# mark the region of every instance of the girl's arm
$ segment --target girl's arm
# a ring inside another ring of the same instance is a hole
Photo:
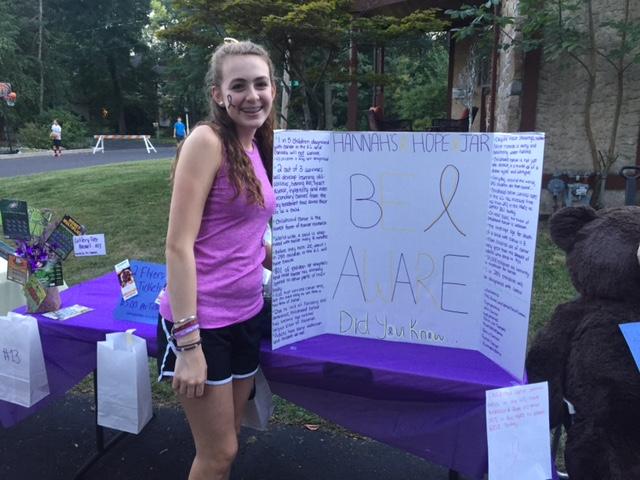
[[[270,243],[266,243],[265,246],[265,251],[266,253],[265,258],[263,261],[263,267],[269,270],[272,270],[272,244]]]
[[[194,244],[200,228],[203,210],[216,174],[222,162],[222,149],[220,139],[208,126],[201,126],[195,129],[183,145],[175,172],[166,243],[166,251],[168,288],[174,322],[197,313],[196,267],[194,253]],[[203,394],[206,375],[206,365],[201,348],[178,353],[173,386],[175,390],[190,397]],[[179,339],[178,345],[190,344],[199,339],[199,332],[195,331]]]

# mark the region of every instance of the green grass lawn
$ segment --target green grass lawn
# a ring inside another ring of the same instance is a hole
[[[13,178],[0,179],[0,197],[26,200],[30,206],[53,209],[57,214],[69,214],[87,227],[87,233],[105,233],[107,256],[74,258],[72,254],[64,264],[64,274],[67,284],[72,285],[113,270],[115,264],[127,258],[164,263],[164,246],[170,197],[169,174],[170,160],[134,162]],[[564,254],[550,242],[546,223],[542,222],[539,228],[530,325],[530,338],[547,321],[556,305],[574,297],[575,293],[564,267]],[[276,420],[285,423],[324,423],[320,418],[277,398]],[[166,385],[159,385],[154,382],[154,398],[161,403],[175,403],[173,394]],[[77,391],[89,390],[91,386],[87,381],[78,387]]]
[[[544,323],[548,321],[557,305],[568,301],[577,295],[565,266],[565,253],[553,244],[549,235],[547,221],[539,223],[536,252],[529,330],[529,341],[532,337]]]
[[[66,283],[72,285],[112,270],[115,264],[126,258],[163,262],[170,193],[168,181],[170,160],[135,162],[19,177],[0,179],[0,197],[25,200],[32,207],[53,209],[59,215],[68,214],[87,227],[87,233],[105,233],[107,256],[76,258],[72,255],[63,264]]]

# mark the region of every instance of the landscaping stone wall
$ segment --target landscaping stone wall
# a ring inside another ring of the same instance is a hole
[[[567,56],[555,61],[543,61],[540,71],[536,130],[546,132],[545,171],[550,173],[557,171],[587,172],[593,169],[585,128],[584,109],[587,75],[579,63]],[[638,144],[640,117],[640,65],[630,66],[625,78],[623,106],[618,132],[616,152],[621,156],[610,172],[616,174],[621,166],[635,164]],[[608,147],[615,104],[616,80],[615,70],[603,57],[597,57],[597,83],[592,110],[592,121],[596,143],[599,149],[606,151]],[[622,18],[623,0],[594,0],[594,12],[607,12],[607,18]],[[601,28],[597,30],[597,42],[607,48],[614,46],[614,38],[609,30]],[[640,2],[631,1],[631,18],[640,18]],[[596,15],[596,24],[604,19]]]
[[[576,60],[566,56],[553,61],[543,59],[539,74],[538,95],[535,130],[545,132],[546,136],[544,173],[568,172],[574,174],[582,174],[594,171],[586,133],[584,113],[587,73]],[[496,131],[518,131],[520,127],[523,72],[523,54],[514,49],[499,52],[499,79],[496,102]],[[616,153],[620,156],[609,172],[615,177],[622,166],[635,164],[640,136],[640,64],[633,64],[625,75],[623,104],[617,136]],[[596,73],[597,83],[592,109],[592,122],[595,140],[599,150],[608,151],[615,106],[616,82],[616,71],[605,58],[598,56]],[[596,26],[605,20],[622,20],[624,4],[623,0],[593,0]],[[607,51],[616,46],[619,40],[610,29],[598,27],[596,31],[596,43]],[[621,205],[624,201],[624,193],[620,191],[607,191],[603,197],[606,206]],[[502,4],[502,15],[518,17],[518,0],[504,0]],[[543,189],[541,213],[550,213],[553,207],[553,198]],[[632,0],[630,7],[630,19],[640,19],[640,2]],[[515,36],[513,28],[505,33]]]

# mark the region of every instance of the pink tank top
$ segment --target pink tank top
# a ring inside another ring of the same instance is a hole
[[[218,328],[248,320],[261,310],[263,303],[262,289],[263,261],[265,257],[263,238],[267,224],[275,209],[275,197],[256,144],[252,151],[247,153],[251,161],[264,198],[265,207],[248,203],[246,194],[242,192],[237,198],[233,199],[235,192],[228,175],[228,164],[225,156],[213,184],[203,211],[201,226],[194,247],[197,276],[197,314],[201,328]],[[168,292],[161,299],[160,314],[168,320],[173,320]]]

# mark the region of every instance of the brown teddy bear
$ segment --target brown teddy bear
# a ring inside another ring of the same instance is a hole
[[[640,207],[632,206],[595,211],[589,206],[563,208],[550,219],[551,238],[566,254],[567,267],[579,297],[557,307],[550,321],[538,332],[527,355],[526,368],[530,383],[548,381],[551,423],[552,428],[563,422],[568,427],[565,454],[566,470],[571,480],[623,480],[640,479],[640,374],[618,324],[640,321]],[[574,411],[573,415],[565,417],[565,411]]]

